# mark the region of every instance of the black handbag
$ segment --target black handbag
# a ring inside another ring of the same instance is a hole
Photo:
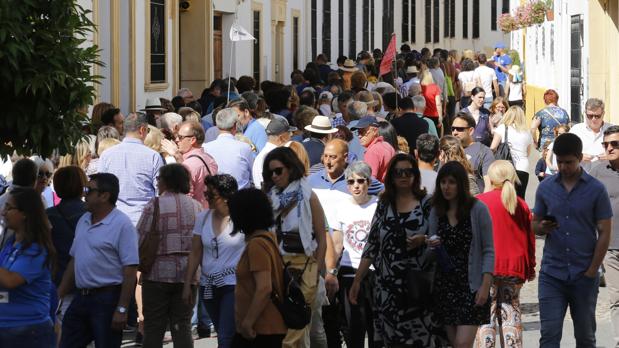
[[[509,126],[505,125],[504,140],[504,142],[501,142],[498,146],[495,152],[495,159],[498,160],[506,160],[512,163],[513,163],[513,160],[510,147],[509,148],[508,137],[508,127]]]

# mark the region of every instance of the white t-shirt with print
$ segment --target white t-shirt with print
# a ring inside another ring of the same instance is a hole
[[[528,146],[534,143],[531,133],[527,130],[521,131],[516,130],[513,126],[509,126],[507,136],[515,169],[521,171],[527,172],[529,168],[529,161],[527,153]],[[501,137],[501,143],[505,142],[505,124],[500,124],[494,131],[495,134],[499,134]]]
[[[336,218],[338,222],[338,230],[342,232],[343,244],[344,249],[340,265],[350,267],[357,269],[360,263],[362,254],[370,232],[371,222],[377,207],[377,196],[372,196],[368,202],[362,205],[356,204],[352,197],[345,199],[340,202]]]

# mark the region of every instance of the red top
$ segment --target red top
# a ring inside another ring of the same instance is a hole
[[[371,168],[372,175],[381,182],[384,182],[388,164],[391,158],[395,156],[395,150],[389,143],[385,142],[382,136],[378,136],[368,145],[364,156],[364,160]]]
[[[535,274],[535,236],[531,227],[531,213],[525,201],[519,197],[517,207],[514,215],[510,215],[503,205],[501,198],[501,189],[496,189],[489,192],[477,195],[476,197],[487,205],[493,224],[493,235],[495,251],[495,276],[517,277],[525,281],[531,279]]]
[[[431,84],[429,85],[421,85],[422,94],[426,101],[426,106],[425,110],[423,114],[430,117],[437,118],[439,115],[436,103],[436,96],[441,96],[441,91],[437,84]]]

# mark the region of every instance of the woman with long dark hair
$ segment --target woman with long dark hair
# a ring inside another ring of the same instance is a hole
[[[0,253],[0,294],[3,298],[0,302],[0,347],[55,347],[56,343],[50,312],[51,308],[52,274],[55,270],[56,252],[52,242],[49,222],[46,216],[40,193],[32,188],[22,188],[11,191],[3,212],[6,227],[16,232],[9,239]]]
[[[375,345],[389,347],[412,346],[432,347],[442,345],[442,331],[431,309],[431,297],[413,304],[409,297],[406,286],[408,269],[421,269],[427,261],[426,244],[426,236],[429,230],[429,216],[431,208],[431,201],[425,190],[420,187],[421,178],[417,162],[408,154],[396,154],[389,164],[385,181],[385,189],[381,196],[373,218],[369,235],[349,295],[351,304],[359,303],[361,285],[372,264],[375,270],[375,281],[372,285],[374,290],[374,315]]]
[[[297,156],[290,148],[280,147],[271,151],[265,158],[263,170],[263,189],[270,198],[275,218],[275,228],[284,262],[290,263],[289,269],[297,270],[300,275],[300,287],[308,306],[312,306],[318,290],[318,271],[324,268],[326,246],[325,219],[322,207],[316,195],[312,190],[305,177],[305,168]],[[283,343],[284,347],[296,347],[309,338],[310,324],[303,329],[295,330],[290,329]]]
[[[432,210],[430,218],[430,238],[427,244],[432,248],[442,248],[450,266],[446,269],[442,267],[437,269],[434,287],[435,308],[440,320],[444,324],[451,344],[457,348],[472,347],[478,327],[490,321],[490,307],[489,294],[494,268],[494,251],[491,219],[486,205],[473,197],[469,191],[469,182],[466,170],[459,162],[452,161],[445,164],[438,172]]]
[[[487,146],[489,146],[492,140],[493,127],[490,118],[490,111],[484,107],[484,105],[486,94],[482,87],[475,87],[471,92],[471,102],[467,107],[462,109],[460,112],[464,112],[470,114],[475,121],[475,129],[473,135],[474,141],[479,142]]]

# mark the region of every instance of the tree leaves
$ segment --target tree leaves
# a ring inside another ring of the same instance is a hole
[[[82,126],[88,120],[87,115],[80,111],[86,106],[92,104],[95,94],[93,83],[98,83],[100,76],[91,76],[91,65],[100,64],[97,46],[89,46],[85,39],[95,28],[88,16],[89,12],[78,5],[76,0],[1,0],[0,5],[0,100],[3,106],[0,116],[0,155],[11,154],[15,151],[26,156],[34,153],[49,157],[56,149],[62,154],[73,151],[73,146],[83,137]]]

